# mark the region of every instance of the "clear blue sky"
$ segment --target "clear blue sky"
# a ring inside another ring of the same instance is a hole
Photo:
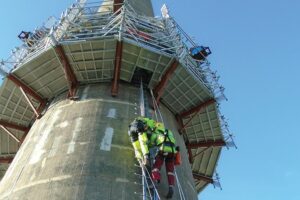
[[[300,0],[254,0],[250,1],[232,0],[223,1],[217,0],[187,0],[183,1],[165,0],[153,0],[154,7],[157,12],[163,3],[167,3],[173,15],[181,26],[200,44],[209,45],[213,53],[209,58],[213,67],[221,76],[220,82],[225,86],[229,102],[222,102],[222,111],[229,120],[230,129],[236,136],[237,149],[223,150],[217,169],[221,177],[222,191],[209,186],[200,196],[202,200],[300,200],[299,188],[300,172],[299,150],[300,144],[300,131],[298,130],[300,109],[299,107],[300,99],[299,89],[300,83]],[[0,10],[0,45],[0,58],[6,58],[11,49],[18,44],[17,35],[21,30],[31,30],[47,19],[50,15],[59,16],[62,11],[74,1],[70,0],[57,0],[45,1],[31,0],[29,1],[3,1]]]

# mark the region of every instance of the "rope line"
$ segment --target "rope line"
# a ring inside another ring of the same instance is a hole
[[[143,172],[146,172],[146,176],[148,175],[150,178],[149,177],[150,181],[151,185],[152,185],[154,190],[154,195],[155,193],[154,198],[156,195],[157,199],[158,200],[160,200],[160,197],[154,182],[153,181],[151,177],[151,175],[147,168],[143,165],[140,163],[141,164],[141,168],[145,171]],[[147,185],[149,185],[148,182]],[[146,178],[148,177],[144,177]]]
[[[177,173],[175,167],[174,168],[174,173],[176,178],[177,186],[179,192],[180,198],[180,200],[186,200],[181,184],[177,175]],[[152,88],[150,91],[152,98],[152,100],[154,104],[154,108],[155,116],[157,116],[157,112],[158,112],[161,119],[161,122],[164,124],[163,118],[159,108],[158,105],[158,104],[153,94]]]
[[[164,121],[162,115],[160,111],[156,100],[153,93],[152,88],[150,91],[154,104],[154,111],[155,113],[158,112],[160,119],[161,120],[157,119],[157,121],[161,121],[164,125]]]

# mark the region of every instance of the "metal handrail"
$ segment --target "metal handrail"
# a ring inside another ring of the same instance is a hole
[[[29,60],[38,55],[57,43],[64,43],[73,42],[81,40],[101,39],[109,37],[115,37],[121,34],[124,39],[131,40],[141,46],[169,56],[176,56],[179,60],[183,67],[187,68],[190,73],[205,86],[209,95],[214,97],[225,96],[223,92],[224,88],[218,83],[216,74],[210,68],[208,59],[201,62],[197,62],[190,57],[189,53],[189,49],[197,44],[189,37],[172,17],[166,18],[157,18],[138,15],[128,1],[123,4],[117,12],[109,11],[100,11],[100,6],[109,7],[113,6],[109,1],[105,1],[91,2],[83,4],[79,2],[73,4],[63,12],[60,18],[50,30],[48,26],[45,36],[39,40],[35,41],[34,45],[29,47],[24,44],[14,50],[9,58],[1,62],[0,71],[3,74],[10,72]],[[119,26],[123,26],[121,30]]]

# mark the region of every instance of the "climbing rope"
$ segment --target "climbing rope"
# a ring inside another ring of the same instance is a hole
[[[153,105],[154,110],[155,120],[158,121],[158,116],[156,111],[155,98],[154,100],[153,95],[152,88],[150,91]]]
[[[158,192],[155,184],[151,178],[150,179],[151,175],[146,166],[140,161],[139,160],[139,165],[134,165],[137,167],[138,167],[142,170],[142,174],[139,174],[135,173],[135,175],[142,177],[142,184],[141,184],[143,187],[143,193],[140,195],[143,196],[143,199],[148,200],[161,200],[161,199]],[[138,193],[137,193],[135,194],[140,194]]]
[[[143,195],[143,200],[145,200],[149,196],[145,193],[149,192],[148,193],[151,200],[160,200],[160,197],[156,187],[146,166],[139,162],[140,166],[142,170],[142,175]],[[159,121],[164,124],[164,120],[163,119],[162,114],[158,106],[158,104],[154,96],[152,89],[150,91],[154,108],[154,113],[157,121]],[[142,82],[141,80],[140,91],[140,101],[141,115],[145,117],[145,102]],[[185,200],[185,196],[180,182],[176,172],[176,169],[174,169],[175,179],[176,177],[177,187],[179,192],[180,200]],[[149,183],[153,189],[153,194],[152,196],[150,188]],[[150,180],[150,183],[147,181]]]
[[[146,180],[148,176],[149,177],[151,188],[153,188],[153,199],[151,196],[151,199],[156,200],[160,200],[160,197],[154,182],[153,181],[151,177],[150,179],[151,175],[149,171],[148,171],[147,167],[144,167],[146,166],[140,163],[140,165],[143,171],[146,172],[145,175]],[[150,194],[151,194],[149,185],[148,181],[146,181],[147,183],[147,187]]]
[[[140,166],[142,170],[142,177],[143,195],[143,200],[146,200],[148,196],[152,200],[160,200],[160,198],[157,190],[154,183],[151,178],[151,175],[146,167],[139,161]],[[141,116],[146,117],[144,116],[149,117],[148,114],[150,113],[146,112],[145,105],[145,100],[143,88],[143,81],[141,77],[140,88],[140,96],[139,100],[140,104],[140,112]],[[154,189],[151,191],[150,187]],[[150,154],[150,158],[151,160],[151,156]],[[149,179],[150,181],[150,182],[148,181]],[[149,195],[146,194],[148,193]],[[153,195],[152,193],[153,191]],[[150,183],[150,186],[149,185]]]
[[[177,183],[178,191],[179,191],[180,199],[185,200],[185,196],[180,182],[177,175],[176,169],[174,168],[175,175]]]
[[[161,113],[159,109],[158,104],[154,96],[152,89],[150,89],[150,91],[154,107],[154,111],[157,121],[160,121],[161,121],[164,125],[164,121]],[[158,112],[160,119],[160,120],[158,118],[157,112]]]
[[[160,110],[158,106],[158,104],[153,94],[153,92],[151,89],[150,92],[151,94],[154,107],[154,112],[158,122],[157,113],[158,113],[160,117],[162,123],[164,124],[163,118]],[[176,172],[175,166],[174,168],[174,172],[177,184],[178,192],[179,190],[180,200],[184,200],[186,199],[180,182]]]

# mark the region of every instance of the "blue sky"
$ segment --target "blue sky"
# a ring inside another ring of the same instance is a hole
[[[167,3],[171,11],[171,14],[189,35],[195,38],[198,43],[209,46],[213,53],[209,58],[213,67],[221,77],[220,81],[226,88],[225,93],[229,101],[222,103],[222,111],[229,121],[230,129],[236,136],[237,150],[233,149],[223,151],[217,168],[221,178],[222,191],[209,186],[200,196],[200,200],[300,200],[300,193],[298,188],[300,177],[300,163],[299,159],[300,133],[298,126],[300,109],[299,107],[300,97],[298,86],[300,86],[300,13],[300,1],[294,0],[254,0],[250,1],[232,0],[223,1],[211,0],[207,1],[197,0],[176,1],[172,0],[153,0],[155,10],[158,11],[163,3]],[[73,2],[72,0],[59,0],[45,1],[31,0],[29,1],[3,1],[0,10],[0,58],[7,58],[11,49],[19,44],[17,36],[21,30],[32,30],[52,15],[59,17],[63,10]]]

